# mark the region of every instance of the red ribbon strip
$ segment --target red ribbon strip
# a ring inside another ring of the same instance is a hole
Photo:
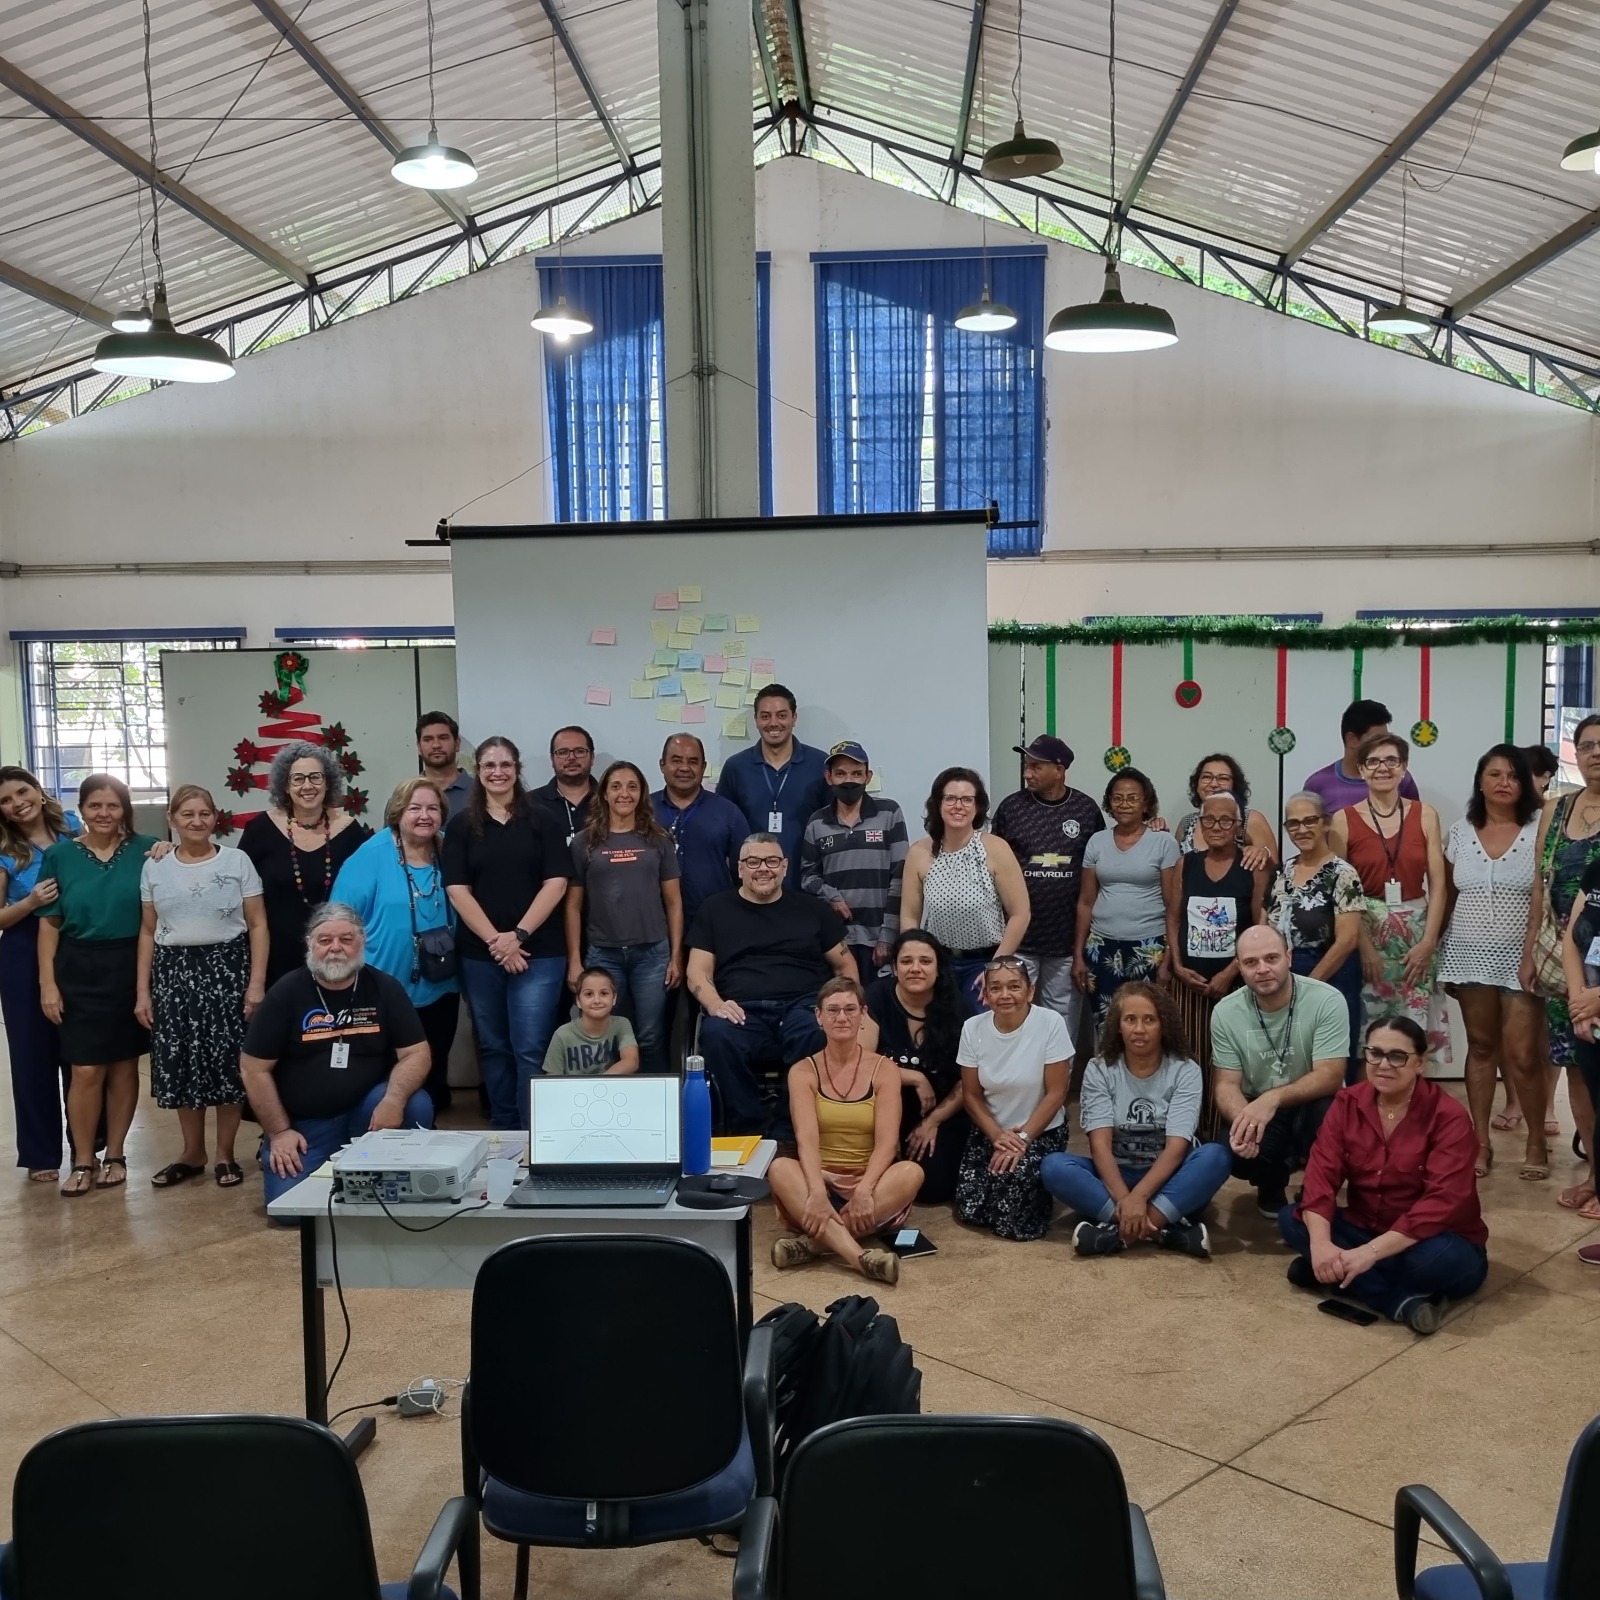
[[[1123,643],[1114,642],[1112,650],[1111,746],[1117,747],[1122,745]]]

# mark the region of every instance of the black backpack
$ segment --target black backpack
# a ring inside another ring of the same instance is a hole
[[[797,1303],[784,1304],[760,1319],[774,1328],[774,1396],[776,1415],[776,1464],[780,1484],[792,1451],[807,1435],[836,1420],[867,1415],[917,1414],[920,1410],[921,1373],[913,1364],[913,1350],[901,1339],[895,1318],[881,1313],[874,1298],[854,1294],[833,1302],[823,1323],[810,1309]]]

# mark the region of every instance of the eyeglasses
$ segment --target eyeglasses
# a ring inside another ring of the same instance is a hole
[[[1591,755],[1600,752],[1600,740],[1586,740],[1573,746],[1577,755]]]
[[[306,787],[319,786],[325,783],[325,775],[319,772],[308,774],[291,774],[288,780],[289,786],[300,787]]]
[[[748,858],[740,857],[738,865],[757,871],[777,871],[783,869],[785,862],[785,858],[781,856],[772,856],[757,858]]]
[[[1370,1068],[1384,1064],[1397,1069],[1406,1066],[1415,1056],[1415,1052],[1399,1050],[1383,1051],[1368,1046],[1364,1051],[1365,1062]]]
[[[946,806],[967,807],[976,807],[977,801],[975,796],[950,795],[946,794],[942,799],[941,803]]]
[[[1402,767],[1404,763],[1399,756],[1386,756],[1368,758],[1364,765],[1368,770],[1379,770]]]
[[[1320,818],[1308,818],[1306,819],[1286,819],[1285,824],[1286,830],[1293,833],[1312,830],[1319,826],[1326,819]]]
[[[1204,828],[1217,830],[1224,829],[1237,830],[1239,823],[1238,816],[1202,816],[1199,820],[1199,825]]]
[[[1022,958],[1015,956],[997,957],[983,967],[985,975],[1007,970],[1016,971],[1025,978],[1030,977],[1030,968]]]
[[[862,1008],[854,1003],[846,1005],[821,1007],[820,1014],[825,1017],[837,1019],[852,1017],[858,1014]]]
[[[552,756],[556,758],[571,759],[585,756],[591,754],[587,747],[566,747],[552,750]]]

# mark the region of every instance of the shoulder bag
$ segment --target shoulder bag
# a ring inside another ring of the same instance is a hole
[[[407,893],[413,948],[412,983],[422,980],[432,983],[442,983],[455,979],[458,974],[458,958],[453,928],[448,925],[419,932],[417,924],[415,885],[404,857],[403,847],[397,843],[397,852]],[[439,866],[436,853],[435,871],[440,875],[442,892],[442,870]],[[446,914],[448,919],[450,905],[446,899]]]
[[[1571,805],[1572,796],[1560,799],[1552,816],[1539,866],[1543,887],[1540,922],[1535,932],[1531,955],[1535,990],[1546,998],[1566,999],[1568,994],[1563,955],[1564,928],[1556,914],[1552,899],[1555,857]]]

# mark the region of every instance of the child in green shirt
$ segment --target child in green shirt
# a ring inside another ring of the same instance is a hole
[[[638,1072],[640,1057],[632,1026],[626,1018],[614,1015],[616,988],[611,975],[601,968],[589,967],[582,970],[577,987],[578,1018],[555,1029],[542,1067],[546,1075],[624,1075]]]

